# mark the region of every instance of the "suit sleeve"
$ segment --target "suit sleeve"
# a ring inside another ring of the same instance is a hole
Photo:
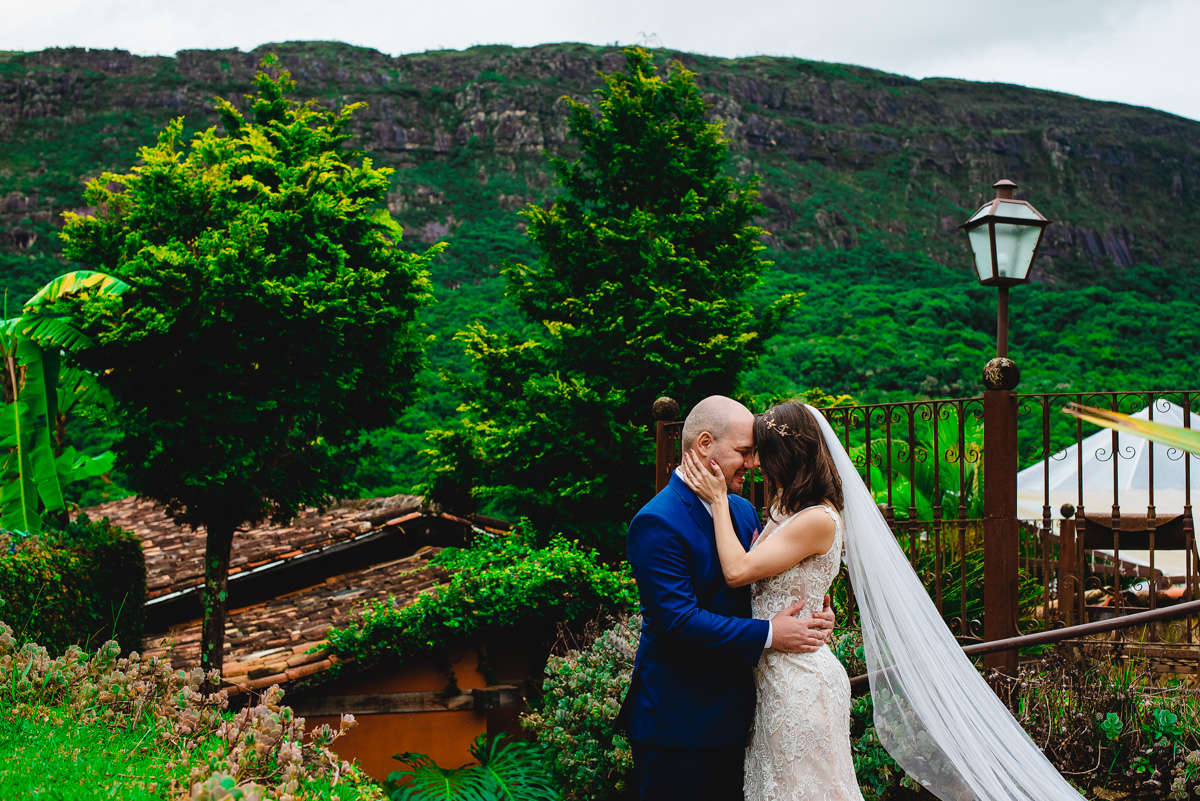
[[[768,632],[768,621],[719,615],[700,608],[688,567],[688,557],[681,535],[660,518],[642,513],[631,523],[627,539],[629,557],[646,615],[657,622],[664,636],[680,644],[700,648],[728,650],[752,666],[760,658]]]

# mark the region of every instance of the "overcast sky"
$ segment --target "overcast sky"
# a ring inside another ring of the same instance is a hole
[[[864,65],[916,77],[943,76],[1014,83],[1151,107],[1200,120],[1200,44],[1200,0],[913,0],[890,2],[883,0],[608,0],[441,0],[374,2],[351,0],[0,0],[0,50],[36,50],[53,46],[120,48],[141,54],[170,55],[189,48],[252,48],[267,43],[294,40],[340,40],[394,55],[483,44],[529,45],[568,41],[649,45],[729,57],[768,54]]]

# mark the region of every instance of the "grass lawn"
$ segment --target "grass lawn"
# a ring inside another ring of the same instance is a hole
[[[32,715],[14,716],[11,710],[0,714],[0,798],[12,798],[75,801],[116,798],[132,801],[166,798],[171,775],[186,777],[186,761],[160,736],[157,727],[143,725],[119,732],[100,724],[81,724],[57,709],[45,708]]]
[[[19,713],[0,704],[0,799],[37,799],[47,801],[89,801],[97,799],[128,801],[163,801],[177,797],[169,793],[172,777],[184,782],[195,764],[217,764],[227,748],[219,738],[211,737],[198,743],[190,738],[183,748],[161,728],[147,722],[122,731],[100,723],[83,724],[59,707],[24,707]],[[357,801],[368,798],[382,798],[377,787],[369,781],[360,786],[344,781],[335,786],[326,779],[302,779],[299,797],[313,801]]]

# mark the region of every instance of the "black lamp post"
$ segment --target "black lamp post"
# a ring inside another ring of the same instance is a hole
[[[1017,436],[1017,397],[1013,390],[1019,381],[1019,371],[1008,355],[1008,287],[1027,281],[1031,264],[1049,221],[1026,201],[1012,198],[1017,184],[1005,179],[995,182],[996,197],[982,205],[961,227],[966,231],[979,283],[998,288],[996,357],[989,361],[983,370],[984,456],[984,639],[993,641],[1018,635],[1018,533],[1016,512]],[[1016,651],[985,655],[985,665],[1015,676],[1017,665]]]

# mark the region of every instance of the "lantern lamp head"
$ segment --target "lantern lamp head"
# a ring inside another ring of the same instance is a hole
[[[1027,201],[1015,199],[1013,195],[1017,184],[1004,178],[993,185],[997,193],[995,198],[984,203],[961,227],[966,231],[973,256],[974,266],[981,284],[989,286],[1006,286],[1027,282],[1031,263],[1041,242],[1045,227],[1051,223]]]

